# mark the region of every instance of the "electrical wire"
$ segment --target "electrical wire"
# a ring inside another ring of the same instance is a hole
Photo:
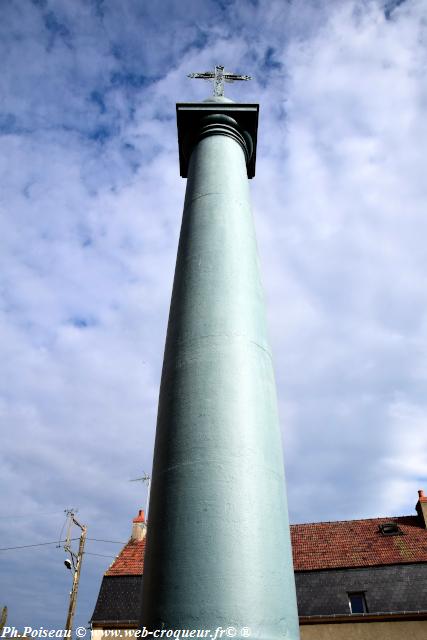
[[[115,541],[100,539],[91,538],[87,538],[88,541],[93,541],[109,543],[117,544],[121,544],[123,545],[128,543],[120,541]]]
[[[68,541],[66,540],[58,540],[60,541],[46,542],[33,544],[16,546],[12,547],[0,548],[0,551],[17,550],[21,549],[38,547],[43,546],[54,544],[61,545],[59,544]],[[88,541],[94,541],[108,543],[119,544],[123,545],[127,544],[126,542],[106,540],[100,539],[91,538],[87,538]],[[71,538],[71,541],[75,541],[81,538]],[[105,557],[110,557],[109,555]]]
[[[66,540],[58,541],[57,540],[52,542],[47,542],[34,544],[17,546],[13,547],[0,548],[0,551],[4,551],[21,549],[33,547],[37,547],[49,545],[53,544],[57,544],[61,542],[66,542]],[[74,540],[79,540],[79,538],[72,538],[71,540],[76,541]]]
[[[63,523],[59,537],[58,544],[58,546],[60,546],[60,542],[63,534],[64,529],[68,519],[68,516],[66,516],[64,523]]]
[[[94,553],[92,552],[88,552],[84,551],[83,554],[85,555],[89,555],[101,557],[108,558],[115,558],[116,556],[107,555]]]
[[[0,516],[0,520],[8,519],[11,520],[23,518],[38,518],[42,516],[45,517],[49,516],[58,515],[58,510],[51,512],[35,512],[23,514],[12,514],[4,516]]]

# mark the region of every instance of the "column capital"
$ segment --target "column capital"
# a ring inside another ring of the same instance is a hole
[[[210,135],[226,135],[235,139],[241,146],[245,154],[248,178],[253,178],[255,174],[257,136],[259,105],[209,101],[200,103],[180,103],[176,104],[177,118],[180,171],[181,177],[187,178],[190,157],[193,148],[200,138]]]

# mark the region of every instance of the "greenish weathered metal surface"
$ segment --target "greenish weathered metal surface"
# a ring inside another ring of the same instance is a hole
[[[241,628],[250,627],[251,638],[298,639],[299,633],[279,423],[273,366],[267,336],[265,312],[243,148],[233,139],[220,134],[202,138],[192,151],[167,335],[159,403],[144,577],[142,625],[152,629],[210,629],[236,627],[236,638],[244,637]]]

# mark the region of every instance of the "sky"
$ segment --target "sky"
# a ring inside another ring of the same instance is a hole
[[[194,0],[147,2],[136,0],[2,0],[0,27],[0,340],[2,355],[0,378],[0,548],[60,540],[65,508],[78,508],[77,519],[87,525],[89,539],[83,565],[75,624],[86,626],[94,608],[102,575],[129,537],[132,519],[145,504],[146,490],[142,482],[129,482],[151,469],[161,365],[185,187],[179,175],[175,102],[204,100],[212,90],[208,82],[187,79],[187,74],[223,64],[227,70],[252,76],[252,82],[226,85],[227,95],[236,101],[260,103],[256,177],[250,184],[277,381],[291,523],[413,514],[419,488],[427,487],[427,248],[425,152],[427,145],[427,30],[423,0],[335,0]],[[72,577],[63,564],[64,550],[53,545],[0,552],[0,606],[9,605],[9,625],[64,628]]]

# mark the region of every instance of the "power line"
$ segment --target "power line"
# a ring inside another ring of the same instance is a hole
[[[4,516],[0,516],[0,520],[7,519],[31,518],[38,518],[42,516],[44,517],[48,516],[59,515],[58,509],[57,511],[49,512],[37,512],[37,511],[24,514],[13,514]]]
[[[100,539],[91,538],[87,538],[87,540],[92,541],[103,542],[107,543],[120,544],[128,544],[125,542],[119,541],[115,541]]]
[[[61,542],[67,542],[64,540],[60,541],[56,541],[40,543],[27,545],[16,546],[14,547],[0,548],[0,551],[14,550],[27,548],[34,547],[44,546],[54,544],[58,545]],[[80,538],[74,538],[71,540],[77,540]]]
[[[59,545],[60,547],[59,543],[62,537],[64,529],[66,525],[68,518],[67,514],[66,517],[61,529],[59,537],[58,547]]]
[[[116,556],[107,555],[94,553],[92,552],[84,552],[84,555],[89,555],[101,557],[110,558],[115,558]]]
[[[0,551],[16,550],[28,548],[31,548],[55,544],[59,546],[61,542],[66,542],[66,540],[60,540],[58,541],[46,542],[33,544],[16,546],[12,547],[0,548]],[[102,539],[88,538],[87,540],[107,543],[118,544],[124,545],[127,542],[106,540]],[[80,538],[72,538],[71,541],[78,540]]]

